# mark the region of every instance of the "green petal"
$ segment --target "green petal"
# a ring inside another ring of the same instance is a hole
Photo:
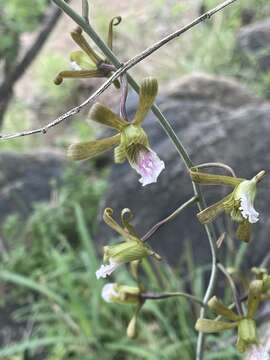
[[[248,298],[247,311],[247,316],[249,319],[253,319],[257,310],[259,304],[261,299],[261,296],[263,288],[263,281],[261,280],[254,280],[250,283],[249,290]]]
[[[199,172],[196,167],[192,167],[189,171],[193,182],[198,183],[202,185],[226,185],[234,187],[240,184],[244,179],[227,176],[211,174],[203,172]]]
[[[54,82],[56,85],[60,85],[63,81],[64,78],[87,78],[100,77],[104,77],[104,73],[102,71],[98,70],[81,70],[77,71],[73,70],[66,70],[68,71],[63,71],[58,74],[54,81]]]
[[[94,51],[85,39],[82,34],[82,30],[79,28],[78,27],[75,31],[71,32],[71,36],[72,38],[76,43],[89,57],[95,64],[97,64],[104,61],[104,59],[98,54]]]
[[[122,119],[108,108],[99,103],[95,103],[92,107],[89,113],[89,116],[91,120],[116,129],[120,131],[126,126],[130,124]]]
[[[205,333],[212,333],[219,332],[237,327],[238,323],[236,322],[228,322],[218,321],[206,319],[198,319],[195,325],[195,329],[198,331]]]
[[[238,315],[233,311],[227,307],[219,300],[218,300],[216,296],[215,296],[211,298],[208,303],[209,308],[215,312],[215,313],[228,319],[232,321],[237,321],[241,319],[241,316]]]
[[[206,224],[211,222],[218,216],[228,208],[228,204],[230,200],[232,197],[232,193],[231,193],[221,200],[217,202],[203,210],[199,213],[197,215],[198,218],[201,223]]]
[[[149,77],[144,79],[141,85],[139,96],[139,103],[138,108],[135,115],[133,123],[137,125],[141,124],[143,121],[154,102],[157,95],[158,89],[158,83],[156,79],[154,78]]]
[[[73,62],[74,62],[81,67],[81,69],[87,70],[92,69],[96,69],[96,64],[89,59],[89,58],[83,51],[79,50],[77,51],[73,51],[70,55],[70,61]]]
[[[239,224],[239,225],[236,232],[236,235],[238,239],[248,243],[250,241],[251,229],[251,225],[248,221],[244,221]]]
[[[119,25],[123,19],[119,16],[112,18],[109,24],[108,36],[107,43],[110,49],[113,50],[113,27]]]
[[[104,209],[103,218],[106,224],[116,231],[119,234],[127,241],[133,240],[134,242],[134,236],[133,236],[130,234],[115,221],[112,216],[113,214],[113,209],[109,208]],[[137,237],[136,240],[138,240]]]
[[[92,158],[107,150],[111,149],[113,146],[118,144],[120,140],[120,134],[117,134],[117,135],[103,139],[99,140],[86,142],[82,143],[76,143],[71,145],[68,149],[67,154],[68,158],[72,159],[73,160],[83,160]]]
[[[133,226],[130,222],[131,222],[134,216],[130,209],[126,208],[121,211],[121,220],[123,228],[127,230],[129,234],[133,235],[135,237],[139,238],[139,236],[135,230]]]
[[[120,145],[115,148],[114,151],[114,162],[117,163],[123,163],[126,159],[126,152],[125,147],[120,144]]]

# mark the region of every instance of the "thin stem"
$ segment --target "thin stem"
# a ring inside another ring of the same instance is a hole
[[[203,307],[205,307],[206,306],[203,301],[195,296],[191,295],[187,293],[181,292],[175,292],[159,293],[161,294],[148,292],[147,293],[143,293],[140,295],[143,300],[161,300],[173,297],[183,297],[194,302],[199,304]]]
[[[121,91],[120,108],[120,115],[124,120],[128,121],[128,119],[126,107],[126,102],[128,94],[128,83],[126,74],[123,74],[121,77]]]
[[[202,168],[215,167],[222,168],[229,172],[233,177],[236,177],[236,175],[233,169],[229,166],[225,164],[217,162],[212,162],[214,163],[205,163],[197,165],[196,164],[196,168]]]
[[[87,23],[89,24],[89,5],[88,0],[82,0],[82,16]]]
[[[96,98],[110,86],[118,77],[150,55],[166,44],[207,19],[211,18],[214,14],[238,0],[228,0],[200,16],[187,25],[170,34],[125,63],[121,64],[117,57],[113,53],[110,49],[83,17],[79,16],[70,6],[66,4],[64,0],[52,0],[57,5],[79,25],[90,37],[105,55],[108,60],[119,69],[93,94],[80,105],[70,110],[44,127],[11,135],[2,135],[2,139],[11,139],[16,137],[29,135],[37,133],[46,133],[48,129],[59,124],[66,119],[78,113],[83,107],[87,105]],[[169,123],[156,105],[154,103],[152,110],[164,130],[173,143],[187,168],[191,168],[193,165],[191,159]],[[212,268],[209,283],[203,301],[204,305],[208,301],[212,294],[216,282],[217,266],[216,243],[214,238],[208,225],[204,225],[210,246],[212,258]],[[205,206],[205,202],[199,187],[193,183],[194,194],[198,197],[198,207],[201,211]],[[196,360],[201,360],[203,352],[203,333],[199,333],[197,345]],[[137,93],[139,92],[139,86],[131,76],[127,73],[128,82]],[[204,317],[205,308],[202,306],[200,317]]]
[[[170,41],[184,33],[200,23],[211,17],[219,11],[238,0],[232,0],[226,1],[192,21],[192,22],[173,33],[167,36],[128,61],[124,64],[122,64],[94,30],[85,20],[85,19],[78,14],[63,0],[52,0],[58,6],[80,26],[91,38],[105,55],[118,69],[105,83],[80,105],[71,109],[43,127],[32,130],[20,132],[15,134],[0,135],[1,140],[13,139],[19,137],[27,136],[40,133],[41,134],[46,134],[49,129],[58,125],[70,117],[79,113],[84,106],[89,105],[90,102],[94,100],[101,94],[122,74],[137,64]],[[164,119],[164,117],[157,106],[153,104],[152,110],[158,119],[161,125],[168,135],[171,130],[171,126]],[[139,86],[129,74],[128,76],[128,80],[130,84],[137,93],[139,90]],[[173,136],[169,136],[176,146],[177,140]],[[181,156],[185,156],[182,152]],[[189,161],[187,157],[185,161]]]
[[[262,261],[260,267],[261,268],[266,268],[268,265],[270,261],[270,253],[268,253]]]
[[[217,265],[219,269],[224,275],[228,281],[230,286],[232,290],[233,295],[236,307],[237,310],[239,315],[243,315],[243,310],[241,305],[241,301],[239,296],[238,291],[234,282],[232,278],[225,268],[221,263],[217,263],[219,264]]]
[[[143,241],[145,241],[149,239],[161,226],[175,218],[180,212],[190,205],[198,201],[198,198],[199,197],[195,196],[193,197],[183,204],[167,217],[156,224],[140,239]]]

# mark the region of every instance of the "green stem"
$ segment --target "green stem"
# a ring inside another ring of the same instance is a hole
[[[152,227],[141,239],[143,241],[145,241],[151,237],[159,228],[161,226],[175,218],[179,213],[187,207],[194,203],[198,201],[198,197],[197,196],[193,196],[193,197],[183,204],[172,213],[164,219],[159,222]]]
[[[85,31],[104,54],[117,69],[123,66],[111,50],[88,23],[69,6],[62,0],[52,0],[57,5],[68,15]],[[146,57],[171,40],[177,37],[199,23],[207,19],[225,7],[236,1],[237,0],[228,0],[204,14],[185,27],[168,36],[161,41],[155,44],[150,48],[133,59],[130,63],[127,69],[128,69],[135,65]],[[176,148],[177,151],[188,169],[194,166],[187,152],[168,121],[157,106],[154,103],[152,110],[164,130]],[[212,264],[211,273],[208,286],[202,303],[206,304],[212,295],[216,280],[217,270],[217,249],[215,240],[210,228],[208,225],[204,225],[210,246],[212,258]],[[198,207],[200,211],[205,207],[205,202],[199,187],[197,184],[193,183],[194,194],[198,199]],[[201,360],[203,355],[203,333],[199,333],[197,347],[196,360]],[[138,93],[139,91],[139,86],[133,78],[128,73],[127,75],[128,81],[132,88]],[[203,317],[206,309],[202,306],[200,317]]]
[[[190,294],[182,292],[172,292],[160,293],[156,293],[146,292],[148,293],[143,293],[140,295],[143,300],[161,300],[173,297],[182,297],[186,298],[186,299],[199,304],[203,307],[205,307],[206,306],[202,300]]]

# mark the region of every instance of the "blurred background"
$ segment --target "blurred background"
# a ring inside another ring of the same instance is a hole
[[[96,280],[95,273],[101,262],[100,247],[114,240],[116,235],[101,221],[104,207],[113,207],[117,218],[122,208],[129,207],[134,213],[134,224],[141,235],[192,196],[192,188],[184,167],[175,150],[153,115],[149,114],[145,124],[153,148],[165,162],[166,166],[157,183],[144,188],[140,187],[137,175],[127,164],[112,166],[112,153],[107,153],[93,161],[76,164],[67,161],[65,154],[67,147],[75,141],[84,141],[104,135],[104,129],[87,120],[88,108],[46,133],[0,142],[0,359],[15,360],[24,359],[75,360],[144,359],[155,360],[194,359],[196,333],[193,328],[199,309],[185,300],[154,301],[146,303],[140,315],[138,340],[130,341],[124,333],[133,312],[132,307],[104,303],[99,294],[105,282]],[[139,81],[146,76],[155,76],[159,82],[158,103],[186,147],[195,164],[221,161],[233,167],[238,176],[250,178],[262,169],[268,170],[270,158],[269,146],[270,118],[270,0],[238,0],[235,4],[162,48],[129,71]],[[0,117],[1,135],[42,127],[86,99],[105,79],[65,80],[59,87],[52,82],[59,72],[69,68],[69,53],[78,49],[69,35],[76,25],[48,0],[0,0]],[[90,2],[91,24],[106,40],[110,18],[121,15],[122,23],[114,29],[114,52],[121,61],[125,61],[212,7],[222,0],[188,0],[118,1],[95,0]],[[196,219],[196,207],[193,206],[157,232],[150,240],[151,246],[164,257],[161,265],[148,260],[143,263],[143,278],[148,291],[169,291],[184,290],[203,297],[210,269],[210,251],[205,235]],[[233,225],[224,217],[215,223],[216,234],[227,233],[219,254],[233,275],[240,291],[244,293],[251,266],[258,266],[269,251],[270,219],[268,179],[259,188],[257,206],[262,219],[254,228],[251,245],[242,244],[236,239]],[[211,335],[207,338],[205,359],[241,359],[234,349],[234,335],[229,332],[217,337]],[[265,308],[259,321],[262,342],[270,349],[269,309]],[[98,100],[118,112],[119,93],[112,86]],[[224,278],[220,276],[217,289],[228,305],[232,300],[231,292]],[[226,194],[227,189],[211,188],[205,192],[209,204]],[[113,278],[129,286],[133,281],[127,270],[122,267]],[[137,97],[131,90],[128,99],[128,113],[131,118],[137,107]],[[73,0],[69,3],[76,11],[81,12],[81,1]]]

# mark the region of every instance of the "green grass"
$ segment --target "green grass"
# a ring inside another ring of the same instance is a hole
[[[46,359],[59,360],[71,358],[76,360],[105,359],[146,360],[165,359],[175,360],[181,358],[188,360],[194,359],[196,336],[194,325],[200,309],[184,299],[171,299],[167,301],[147,301],[140,314],[138,336],[137,340],[129,340],[126,336],[126,328],[134,310],[133,306],[125,305],[107,304],[101,298],[101,290],[106,281],[96,280],[95,272],[101,261],[97,254],[94,240],[98,203],[105,186],[104,181],[96,178],[93,169],[91,182],[86,175],[75,176],[78,170],[74,168],[66,175],[65,186],[55,189],[58,194],[58,202],[39,205],[26,224],[21,223],[18,217],[11,217],[4,227],[4,238],[10,250],[8,256],[2,256],[0,268],[0,281],[9,288],[3,304],[17,304],[17,309],[12,316],[18,321],[25,321],[33,324],[33,329],[29,336],[14,344],[9,344],[0,350],[0,358],[15,360],[27,350],[31,354],[42,351],[46,354]],[[163,291],[190,290],[199,297],[203,297],[203,275],[210,267],[199,268],[195,267],[191,252],[187,250],[184,257],[188,260],[188,276],[182,278],[179,272],[165,264],[153,264],[147,261],[143,262],[143,281],[148,291]],[[207,352],[206,359],[239,359],[232,345],[217,353]],[[122,284],[133,285],[134,281],[125,267],[115,273],[114,280]],[[227,340],[230,333],[226,333],[225,338],[209,337],[208,347],[220,347],[221,342]]]

